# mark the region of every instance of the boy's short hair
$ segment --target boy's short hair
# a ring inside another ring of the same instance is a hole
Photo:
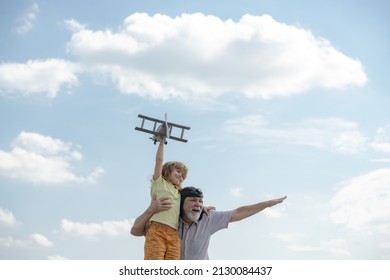
[[[187,166],[184,163],[176,161],[171,161],[165,163],[162,168],[162,177],[166,180],[168,180],[169,177],[172,172],[173,169],[179,169],[183,178],[183,180],[185,180],[187,176],[188,170]]]

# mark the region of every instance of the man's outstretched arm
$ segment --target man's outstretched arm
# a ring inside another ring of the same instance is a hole
[[[171,207],[171,203],[168,198],[162,198],[158,199],[156,198],[156,194],[154,194],[152,198],[151,202],[149,206],[134,222],[132,227],[130,231],[131,234],[135,236],[144,236],[146,233],[146,226],[148,222],[152,215],[161,211],[165,211],[170,209]]]
[[[230,221],[231,222],[239,221],[246,218],[258,213],[263,210],[267,208],[283,202],[286,198],[287,196],[280,198],[266,201],[260,202],[256,204],[243,206],[236,209],[232,211],[232,215]]]

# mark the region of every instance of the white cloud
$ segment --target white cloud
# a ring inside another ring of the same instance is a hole
[[[375,159],[371,160],[371,162],[382,163],[390,163],[390,158],[377,158],[379,159]]]
[[[238,197],[242,196],[242,193],[243,189],[239,187],[234,187],[236,188],[230,188],[230,192],[234,197]]]
[[[19,240],[9,236],[10,237],[4,238],[0,238],[0,246],[5,247],[20,247],[35,246],[48,247],[52,247],[53,243],[47,239],[44,235],[37,233],[36,233],[29,236],[29,239],[25,240]]]
[[[4,225],[8,227],[13,227],[19,224],[19,223],[14,216],[15,215],[11,212],[9,210],[0,208],[0,225]]]
[[[380,244],[380,248],[385,249],[390,249],[390,242],[386,242],[388,243],[384,243]]]
[[[256,141],[278,143],[285,143],[291,145],[301,145],[310,146],[322,149],[326,149],[345,154],[355,154],[364,150],[366,146],[366,138],[359,129],[356,123],[338,118],[309,119],[305,121],[294,123],[285,123],[279,128],[274,126],[270,123],[261,115],[249,115],[238,119],[226,121],[224,125],[224,131],[234,134],[243,134],[253,138]]]
[[[267,208],[262,211],[262,212],[265,216],[265,217],[273,219],[277,219],[281,217],[282,215],[282,213],[283,209],[281,209]]]
[[[276,234],[276,238],[277,238],[282,241],[287,242],[292,241],[297,238],[298,234],[292,233],[278,233],[280,234]]]
[[[36,233],[31,235],[30,234],[30,239],[33,243],[43,247],[52,247],[53,245],[54,244],[50,241],[44,236],[38,233]]]
[[[48,255],[48,260],[67,260],[69,259],[60,255],[50,255],[49,257]]]
[[[8,236],[7,238],[1,238],[0,236],[0,246],[3,247],[21,247],[26,245],[26,243],[25,241],[17,240],[12,237]]]
[[[77,160],[81,160],[82,154],[75,149],[73,143],[66,143],[58,139],[36,133],[26,132],[22,131],[12,143],[12,150],[8,152],[0,150],[0,175],[15,179],[19,179],[35,183],[55,184],[68,182],[73,183],[94,183],[104,171],[101,167],[97,167],[91,174],[85,177],[73,174],[71,162]]]
[[[382,128],[379,128],[376,135],[374,140],[371,144],[372,148],[379,151],[390,153],[390,124]]]
[[[108,30],[89,30],[73,21],[67,23],[76,31],[68,44],[68,51],[78,56],[83,65],[92,72],[99,72],[109,75],[122,92],[159,99],[201,97],[215,97],[223,94],[240,93],[248,97],[259,98],[268,98],[301,93],[317,87],[340,89],[349,86],[363,86],[367,80],[361,63],[339,52],[325,39],[317,38],[307,30],[278,22],[268,15],[259,16],[245,15],[237,22],[230,20],[224,21],[217,17],[200,14],[183,14],[174,18],[159,14],[152,16],[146,14],[136,13],[126,18],[119,32]]]
[[[390,235],[390,206],[390,169],[383,168],[355,178],[342,184],[341,188],[330,201],[331,204],[335,209],[330,216],[333,222],[346,225],[346,226],[355,230],[368,230],[376,232],[386,233]]]
[[[59,59],[49,59],[45,60],[30,60],[26,63],[6,63],[0,64],[0,94],[5,93],[12,94],[16,92],[26,96],[33,95],[46,95],[47,97],[54,98],[63,86],[71,87],[78,84],[78,79],[75,73],[80,70],[76,64]]]
[[[128,234],[132,225],[127,219],[120,221],[104,221],[101,223],[85,223],[75,222],[65,219],[61,220],[61,228],[64,233],[68,235],[79,237],[83,237],[89,239],[95,240],[100,236],[116,236],[124,234]]]
[[[119,31],[105,30],[91,30],[74,19],[65,20],[64,25],[74,33],[67,45],[67,51],[78,56],[79,62],[75,63],[58,59],[32,60],[25,63],[8,63],[0,64],[0,93],[21,93],[26,96],[43,95],[52,98],[56,97],[61,88],[75,86],[78,82],[77,73],[86,71],[110,78],[121,92],[159,99],[182,98],[208,99],[227,94],[241,94],[250,98],[268,98],[302,93],[314,88],[331,88],[340,89],[350,86],[363,86],[367,80],[361,63],[339,52],[325,39],[317,38],[308,31],[298,27],[277,22],[268,15],[259,16],[245,15],[237,22],[230,20],[224,21],[217,17],[200,14],[183,14],[174,18],[159,14],[152,16],[146,14],[136,13],[126,18]],[[336,144],[344,143],[347,137],[336,140]]]
[[[28,32],[32,29],[35,22],[37,18],[37,16],[40,10],[39,7],[40,6],[36,3],[34,3],[27,12],[24,16],[18,19],[18,25],[15,29],[16,32],[20,34],[23,34]]]
[[[330,253],[334,255],[347,257],[351,256],[351,253],[347,250],[341,247],[343,247],[344,246],[345,240],[341,239],[335,239],[331,240],[322,242],[318,245],[292,245],[288,246],[289,249],[295,252],[321,252]]]
[[[69,29],[71,31],[76,33],[77,32],[84,30],[86,27],[86,26],[80,23],[76,20],[72,18],[72,19],[65,20],[64,23],[65,27]]]

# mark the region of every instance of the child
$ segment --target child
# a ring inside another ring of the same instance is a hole
[[[167,211],[156,213],[149,219],[149,227],[145,237],[144,256],[145,260],[180,260],[180,238],[177,230],[178,226],[180,210],[180,202],[181,198],[180,194],[181,186],[187,175],[188,169],[183,163],[174,161],[163,164],[164,158],[164,145],[165,139],[158,137],[159,144],[156,155],[155,167],[153,177],[151,180],[151,196],[159,198],[164,197],[169,197],[171,202],[172,207]]]

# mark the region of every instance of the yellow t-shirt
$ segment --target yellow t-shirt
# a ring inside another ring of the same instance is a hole
[[[164,179],[161,176],[156,180],[151,179],[151,197],[155,192],[157,195],[157,199],[164,197],[169,197],[172,205],[171,209],[157,213],[152,216],[149,221],[153,221],[161,223],[169,226],[177,230],[179,221],[180,209],[180,200],[181,198],[180,193],[173,184]]]

